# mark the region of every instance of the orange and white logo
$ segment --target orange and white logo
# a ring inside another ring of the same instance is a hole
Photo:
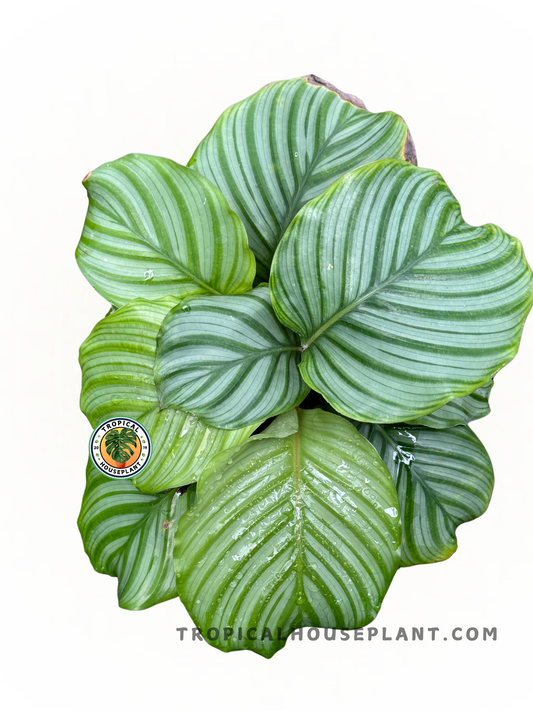
[[[100,472],[111,478],[120,479],[130,478],[139,474],[148,464],[151,454],[152,446],[148,431],[138,422],[130,418],[113,418],[99,425],[93,432],[90,442],[90,455],[93,462]]]

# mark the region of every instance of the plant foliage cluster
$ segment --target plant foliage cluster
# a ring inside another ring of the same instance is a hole
[[[519,242],[494,225],[472,226],[463,221],[459,204],[439,173],[418,167],[413,140],[403,118],[391,112],[372,114],[361,101],[312,76],[270,84],[223,113],[185,167],[166,159],[136,153],[103,165],[84,178],[90,203],[76,257],[84,276],[113,307],[83,343],[81,408],[94,427],[113,416],[137,418],[150,432],[153,448],[151,464],[132,480],[110,480],[89,465],[79,525],[87,554],[97,571],[118,577],[119,606],[137,611],[179,595],[199,629],[258,630],[255,635],[222,634],[209,642],[225,651],[247,648],[270,658],[293,629],[304,626],[359,628],[373,620],[398,567],[445,560],[457,549],[456,528],[486,511],[493,489],[493,471],[488,454],[468,423],[486,415],[494,376],[517,352],[524,322],[533,302],[533,277]],[[126,441],[113,443],[118,457],[125,453]]]

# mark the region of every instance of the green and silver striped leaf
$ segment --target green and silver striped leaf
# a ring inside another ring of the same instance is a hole
[[[159,339],[155,370],[160,399],[164,407],[172,407],[193,412],[210,425],[231,429],[257,424],[300,403],[309,390],[297,370],[301,355],[300,341],[297,336],[279,323],[273,311],[267,286],[261,286],[244,295],[220,296],[199,296],[188,298],[170,312],[163,324]]]
[[[154,379],[154,368],[157,336],[163,319],[180,300],[173,297],[166,297],[155,301],[137,299],[114,312],[99,322],[80,349],[80,359],[83,377],[81,407],[94,427],[111,417],[131,417],[139,420],[147,429],[151,437],[153,454],[150,463],[133,482],[143,492],[152,493],[183,486],[197,480],[198,474],[212,457],[220,451],[244,442],[253,431],[254,426],[230,431],[208,426],[192,414],[170,410],[159,410],[159,402]]]
[[[416,162],[416,154],[410,134],[402,118],[391,112],[374,114],[366,110],[363,103],[354,96],[346,94],[315,76],[309,76],[270,84],[248,98],[227,109],[195,151],[189,165],[214,183],[226,197],[245,225],[251,248],[256,255],[258,276],[266,281],[275,250],[285,230],[301,207],[319,194],[341,175],[360,166],[382,158],[399,158]]]
[[[159,404],[154,379],[154,367],[157,337],[162,321],[170,310],[179,303],[179,299],[170,296],[153,301],[137,299],[108,315],[98,323],[80,348],[80,363],[82,370],[82,386],[80,406],[94,428],[111,417],[131,417],[136,419]]]
[[[469,395],[451,400],[443,406],[434,412],[411,421],[408,424],[424,426],[437,429],[442,429],[452,427],[461,424],[467,424],[472,421],[485,417],[490,413],[489,397],[493,386],[493,379],[490,382],[479,388]]]
[[[399,506],[393,481],[373,447],[344,418],[317,410],[298,410],[298,431],[285,437],[279,435],[292,431],[285,414],[282,426],[248,441],[228,459],[223,453],[220,468],[214,466],[199,479],[198,502],[181,520],[176,537],[176,568],[180,596],[205,639],[223,651],[249,649],[269,658],[285,644],[286,636],[294,629],[305,626],[353,629],[367,624],[375,617],[399,563],[400,548]],[[221,630],[215,641],[212,628]]]
[[[170,160],[141,154],[131,154],[93,170],[83,181],[88,192],[89,206],[81,239],[76,252],[79,267],[93,287],[110,302],[118,307],[138,297],[152,300],[171,295],[181,297],[194,293],[224,294],[245,292],[251,288],[255,272],[255,259],[248,247],[244,226],[219,190],[199,174]]]
[[[342,177],[320,196],[306,205],[292,222],[276,252],[270,283],[273,305],[282,323],[301,335],[304,351],[299,369],[309,386],[320,393],[341,413],[358,420],[374,422],[401,422],[431,413],[451,399],[467,395],[487,382],[516,355],[524,323],[533,302],[533,277],[519,242],[494,225],[471,227],[462,220],[459,205],[438,173],[392,159],[362,167]]]
[[[392,474],[396,485],[400,506],[402,525],[402,566],[442,561],[452,555],[457,548],[456,530],[459,525],[472,520],[483,514],[489,505],[494,483],[493,470],[489,456],[481,442],[467,425],[438,430],[404,425],[374,425],[365,423],[358,425],[359,432],[372,443]]]
[[[174,539],[177,525],[182,516],[193,506],[195,499],[195,487],[191,487],[182,495],[175,489],[152,495],[139,492],[130,480],[118,480],[105,477],[89,462],[87,469],[87,482],[78,523],[87,555],[96,571],[118,578],[118,597],[120,607],[131,610],[141,610],[178,596],[173,559]]]
[[[194,414],[169,409],[160,411],[156,409],[142,416],[140,420],[150,434],[153,454],[147,467],[131,481],[140,490],[147,493],[155,493],[171,488],[181,487],[196,481],[200,472],[204,469],[214,455],[222,451],[242,444],[253,432],[255,425],[235,430],[220,429],[206,425]]]

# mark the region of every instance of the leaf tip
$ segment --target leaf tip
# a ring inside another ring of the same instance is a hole
[[[82,180],[82,184],[86,183],[88,181],[92,174],[92,171],[89,171]]]
[[[402,158],[413,165],[418,167],[417,154],[416,149],[412,135],[408,126],[405,124],[407,129],[406,138],[402,150]],[[400,117],[404,123],[405,123],[404,119]]]

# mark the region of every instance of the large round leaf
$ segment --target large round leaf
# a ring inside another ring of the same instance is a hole
[[[225,111],[194,153],[189,165],[217,185],[244,222],[251,247],[256,256],[258,275],[266,280],[275,249],[291,220],[305,203],[318,195],[342,174],[364,164],[383,158],[402,158],[416,162],[414,146],[406,125],[399,116],[391,112],[373,114],[366,110],[362,101],[311,75],[291,80],[275,82]]]
[[[234,430],[220,429],[206,425],[195,415],[170,409],[160,411],[155,409],[142,416],[140,420],[150,434],[153,454],[148,465],[133,481],[136,487],[143,492],[154,493],[173,487],[180,487],[196,481],[199,474],[209,462],[212,457],[220,452],[241,444],[252,434],[256,425]]]
[[[240,293],[250,289],[255,272],[255,259],[248,248],[246,234],[241,220],[231,211],[225,198],[212,184],[197,173],[166,159],[140,154],[132,154],[102,166],[88,174],[84,181],[89,196],[89,207],[82,236],[75,254],[81,270],[95,289],[115,306],[120,306],[137,297],[155,299],[168,295],[183,296],[193,293]]]
[[[533,277],[519,242],[494,225],[471,227],[462,220],[458,204],[441,177],[433,171],[421,169],[399,160],[379,161],[345,175],[320,196],[305,206],[293,221],[280,244],[274,260],[271,280],[272,302],[281,321],[301,335],[305,350],[300,367],[304,379],[340,412],[355,419],[374,422],[397,422],[426,415],[455,397],[465,396],[484,384],[516,354],[524,322],[533,302]]]
[[[82,370],[82,387],[80,405],[82,412],[87,416],[93,427],[112,417],[130,417],[135,418],[159,405],[154,379],[154,365],[156,349],[156,341],[162,321],[172,307],[179,303],[179,299],[171,296],[153,301],[137,299],[108,315],[98,323],[80,348],[80,363]]]
[[[156,380],[163,406],[192,411],[208,423],[223,428],[236,428],[258,423],[267,418],[287,410],[301,402],[309,390],[299,375],[298,364],[302,353],[298,337],[279,323],[272,308],[268,287],[262,286],[244,295],[199,297],[186,299],[168,315],[163,324],[159,340],[156,363]]]
[[[421,425],[432,428],[441,429],[452,427],[461,424],[467,424],[472,421],[479,419],[486,416],[490,413],[489,397],[493,386],[493,379],[490,382],[479,388],[469,395],[459,398],[455,398],[433,412],[429,414],[408,422],[411,424]]]
[[[358,425],[358,429],[374,446],[388,467],[395,481],[400,505],[402,525],[402,565],[407,566],[416,564],[437,562],[448,558],[457,548],[456,529],[461,524],[474,519],[484,513],[490,502],[494,481],[493,471],[490,459],[483,445],[469,427],[463,426],[437,430],[403,425],[374,425],[365,423]]]
[[[198,504],[181,519],[176,538],[176,567],[180,597],[208,641],[223,650],[250,649],[269,658],[282,647],[290,630],[307,625],[351,629],[368,624],[376,615],[399,562],[400,530],[397,498],[392,479],[374,450],[352,425],[339,416],[317,410],[298,411],[299,431],[283,436],[294,428],[287,426],[289,413],[283,416],[283,427],[268,431],[244,444],[229,460],[223,453],[220,467],[213,460],[211,469],[199,478]]]
[[[118,578],[118,595],[120,607],[131,610],[141,610],[177,596],[176,580],[173,562],[174,537],[178,521],[193,504],[195,499],[195,487],[191,487],[183,494],[174,489],[153,496],[139,492],[129,480],[118,480],[105,477],[89,462],[87,469],[87,482],[78,523],[85,549],[95,570]]]

